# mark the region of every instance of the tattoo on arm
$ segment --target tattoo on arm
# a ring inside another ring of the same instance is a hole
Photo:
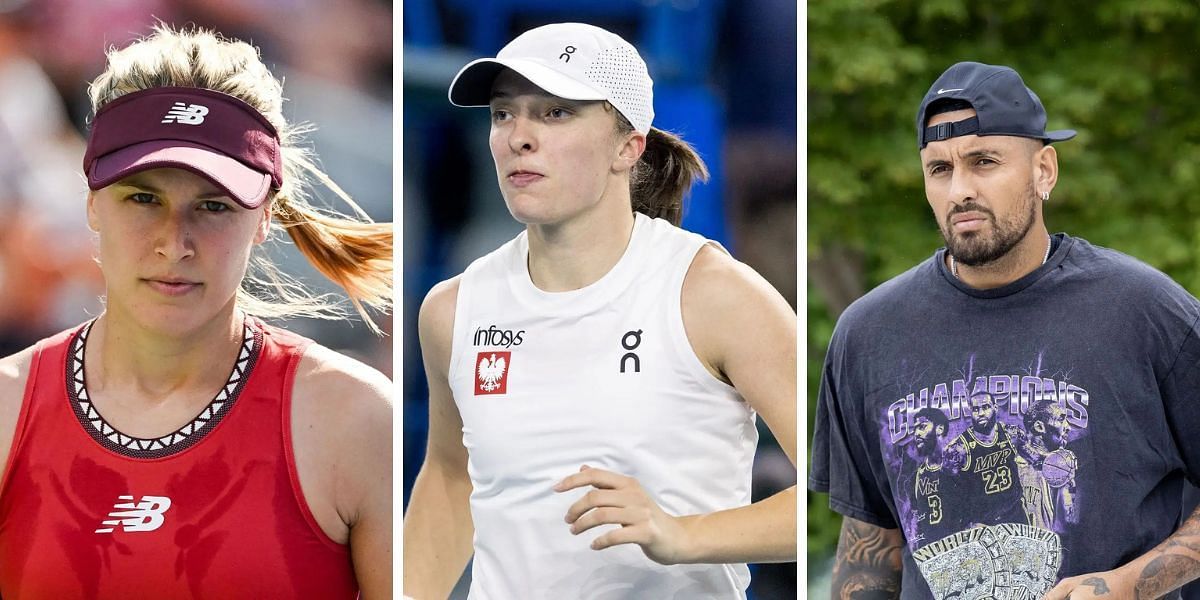
[[[1107,595],[1110,591],[1104,579],[1099,577],[1090,577],[1084,580],[1079,584],[1082,586],[1089,586],[1093,588],[1093,595]]]
[[[1135,599],[1140,600],[1144,599],[1149,600],[1158,598],[1175,589],[1193,578],[1200,563],[1191,558],[1174,554],[1163,554],[1150,562],[1141,573],[1135,585]]]
[[[1135,598],[1139,600],[1158,598],[1200,576],[1200,509],[1196,509],[1179,528],[1159,546],[1151,552],[1159,554],[1144,567],[1135,584]]]
[[[849,518],[844,518],[833,573],[832,597],[841,600],[878,600],[900,598],[902,538],[898,530],[885,529]]]

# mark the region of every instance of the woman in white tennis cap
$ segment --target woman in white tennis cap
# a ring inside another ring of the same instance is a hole
[[[283,278],[266,263],[257,279],[246,275],[254,247],[264,241],[273,225],[283,226],[312,265],[343,287],[355,305],[387,310],[392,302],[392,235],[390,225],[316,209],[307,202],[307,179],[318,178],[352,205],[298,146],[300,130],[284,121],[281,87],[251,46],[203,31],[176,32],[161,26],[150,37],[109,53],[107,68],[89,87],[93,108],[84,170],[90,190],[86,207],[89,224],[98,235],[98,260],[106,282],[105,311],[97,318],[0,361],[0,596],[7,598],[326,598],[387,597],[391,589],[390,382],[377,371],[258,319],[286,315],[332,316],[333,305]]]
[[[405,594],[418,599],[445,597],[474,552],[471,598],[743,598],[750,578],[745,563],[796,560],[795,488],[750,505],[751,468],[756,442],[755,415],[759,413],[794,462],[796,438],[795,315],[773,287],[718,246],[678,227],[683,195],[705,171],[702,161],[683,140],[653,127],[652,83],[639,53],[620,37],[591,25],[568,23],[538,27],[514,39],[493,59],[475,60],[460,71],[448,93],[454,105],[491,107],[490,145],[502,194],[512,215],[527,226],[525,232],[428,293],[420,312],[420,338],[431,393],[428,455],[414,487],[405,525]]]

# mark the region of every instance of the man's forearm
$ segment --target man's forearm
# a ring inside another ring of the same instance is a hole
[[[1149,599],[1158,598],[1178,588],[1200,576],[1200,508],[1196,509],[1171,536],[1149,552],[1121,568],[1128,576],[1133,577],[1134,597],[1138,599]]]
[[[470,481],[445,476],[440,470],[425,465],[417,477],[404,520],[404,570],[403,587],[405,596],[420,600],[441,600],[447,597],[463,572],[472,552],[473,523],[469,509]]]
[[[844,600],[855,599],[883,600],[900,597],[902,566],[902,538],[896,529],[885,529],[849,518],[844,518],[833,570],[831,598]]]
[[[701,515],[686,516],[681,519],[690,541],[687,555],[682,562],[691,563],[746,563],[788,562],[797,560],[796,488],[793,486],[774,495],[747,506]]]
[[[1067,598],[1128,598],[1147,600],[1159,598],[1179,588],[1200,576],[1200,508],[1197,508],[1173,534],[1153,549],[1130,562],[1109,571],[1089,573],[1063,579],[1045,595],[1046,600],[1063,600]]]

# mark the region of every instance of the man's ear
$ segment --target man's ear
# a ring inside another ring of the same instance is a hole
[[[1057,182],[1058,172],[1057,151],[1052,145],[1047,144],[1034,153],[1033,176],[1035,191],[1040,198],[1048,198],[1052,193]]]

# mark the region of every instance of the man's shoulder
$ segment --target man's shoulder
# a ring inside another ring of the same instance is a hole
[[[1167,275],[1143,261],[1127,253],[1108,247],[1094,244],[1083,238],[1070,238],[1072,243],[1066,260],[1080,267],[1108,277],[1119,277],[1133,279],[1154,279],[1171,281]]]
[[[1195,301],[1194,297],[1168,275],[1136,257],[1114,249],[1094,244],[1082,238],[1071,238],[1072,243],[1065,261],[1075,271],[1084,276],[1084,280],[1093,282],[1103,287],[1105,296],[1122,296],[1129,300],[1167,296]]]
[[[930,270],[937,268],[932,257],[885,281],[851,303],[838,319],[838,329],[844,329],[881,320],[891,323],[895,318],[897,311],[912,305],[928,292]]]

